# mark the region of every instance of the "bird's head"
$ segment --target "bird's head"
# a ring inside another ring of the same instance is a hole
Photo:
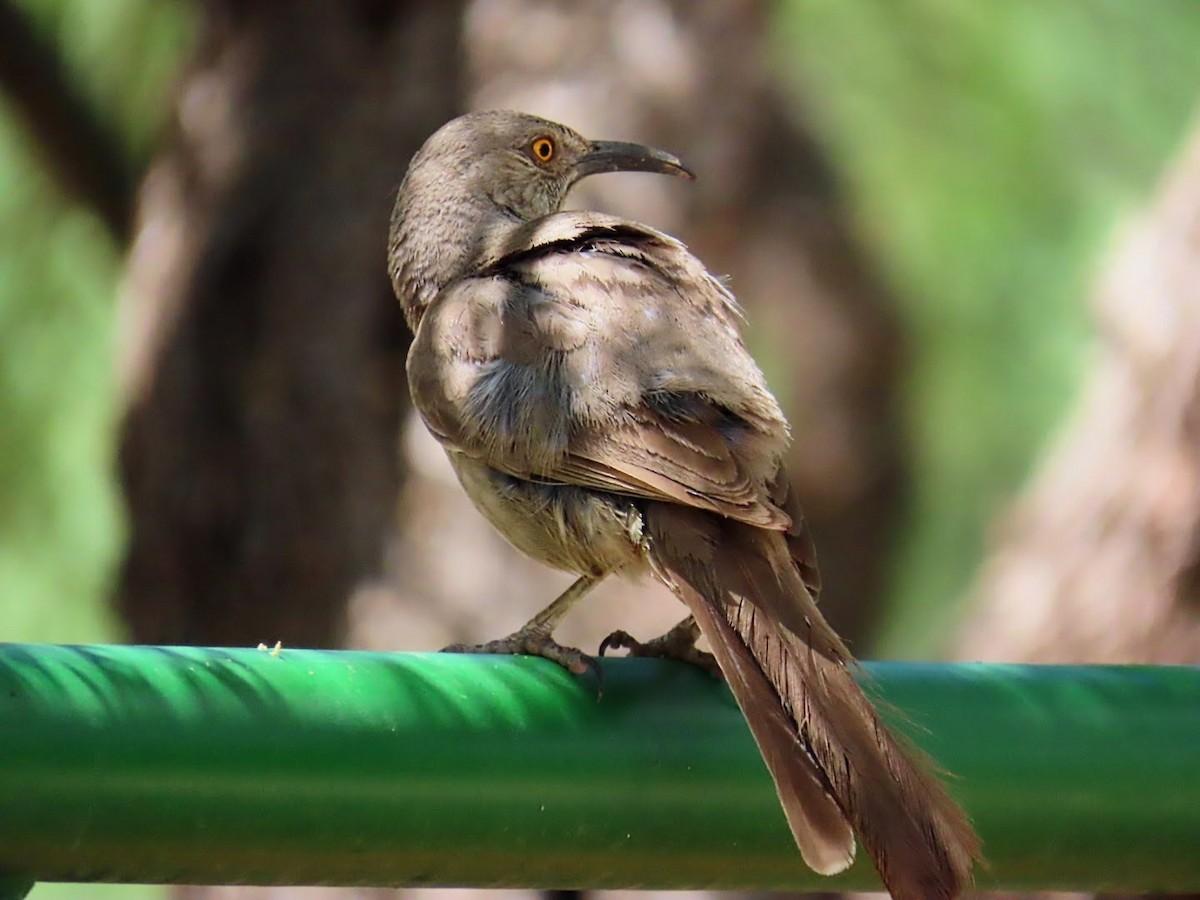
[[[523,113],[508,111],[487,111],[464,115],[449,122],[430,137],[410,165],[410,175],[428,165],[442,173],[441,188],[462,190],[472,197],[488,198],[496,207],[513,217],[527,222],[559,210],[570,188],[583,177],[606,172],[641,171],[690,178],[694,177],[678,158],[663,151],[633,143],[589,140],[564,125]],[[453,188],[445,179],[457,181]]]
[[[558,211],[570,188],[585,176],[607,172],[642,171],[692,178],[692,174],[673,154],[633,143],[588,140],[565,126],[521,112],[490,111],[467,114],[451,121],[434,133],[413,157],[393,209],[388,252],[390,277],[411,326],[440,290],[503,245],[508,234],[527,223]]]

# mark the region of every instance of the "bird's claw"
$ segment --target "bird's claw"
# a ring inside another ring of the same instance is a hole
[[[674,659],[694,665],[720,678],[721,672],[714,656],[696,647],[696,634],[683,626],[677,626],[662,636],[646,642],[639,641],[624,630],[617,630],[608,635],[600,644],[598,655],[603,657],[609,649],[625,649],[631,657]]]
[[[458,653],[513,655],[531,655],[549,659],[576,676],[591,672],[603,684],[603,674],[596,659],[576,648],[564,646],[556,642],[549,633],[531,629],[523,629],[509,636],[477,645],[453,644],[443,648],[442,652]]]

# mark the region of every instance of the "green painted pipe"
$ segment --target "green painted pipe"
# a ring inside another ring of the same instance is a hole
[[[58,881],[630,888],[810,889],[877,885],[865,860],[835,881],[812,876],[798,858],[751,738],[723,684],[685,665],[641,660],[604,661],[605,692],[537,659],[344,652],[0,645],[0,870],[18,887],[27,879]],[[956,777],[951,786],[978,823],[991,865],[978,879],[987,887],[1129,891],[1200,891],[1200,669],[871,664],[875,690],[908,717],[903,727]]]

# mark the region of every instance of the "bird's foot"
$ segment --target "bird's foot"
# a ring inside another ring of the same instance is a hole
[[[715,658],[711,653],[700,650],[696,645],[699,634],[693,620],[689,619],[679,624],[663,635],[647,642],[639,641],[623,630],[614,631],[603,640],[599,648],[599,655],[603,657],[608,649],[626,649],[630,656],[679,660],[696,666],[718,677],[722,674]]]
[[[563,646],[554,641],[550,633],[540,629],[526,627],[506,637],[477,645],[455,644],[445,647],[442,652],[459,653],[539,656],[551,660],[575,675],[582,675],[590,671],[600,680],[602,673],[595,659],[576,648]]]

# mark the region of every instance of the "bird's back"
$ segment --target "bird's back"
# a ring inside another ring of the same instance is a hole
[[[716,495],[722,481],[737,480],[746,501],[751,493],[764,496],[787,442],[787,423],[739,334],[740,313],[731,295],[679,242],[652,229],[595,213],[563,212],[524,225],[473,272],[446,287],[426,310],[409,361],[414,401],[432,430],[448,445],[511,473],[567,479],[562,462],[573,453],[613,436],[613,424],[648,417],[674,424],[673,433],[689,432],[703,455],[709,454]]]

